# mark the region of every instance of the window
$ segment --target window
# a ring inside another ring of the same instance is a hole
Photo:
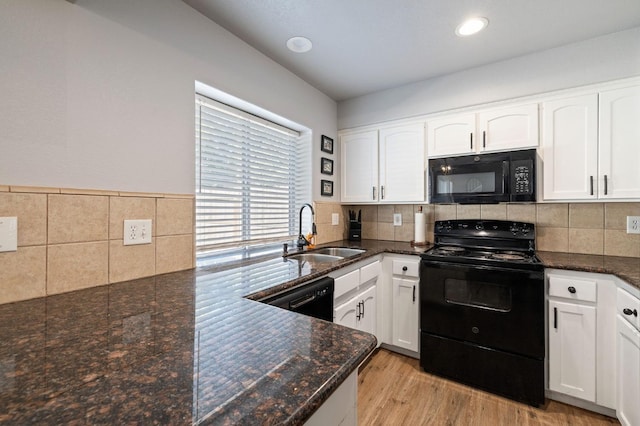
[[[263,250],[266,244],[293,240],[298,234],[298,208],[311,198],[310,145],[308,136],[197,94],[196,105],[196,248],[199,265],[216,262],[223,256],[245,257],[251,252]]]

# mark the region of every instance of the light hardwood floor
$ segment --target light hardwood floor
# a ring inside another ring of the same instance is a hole
[[[359,373],[358,406],[358,425],[471,425],[478,426],[519,425],[619,425],[618,420],[550,400],[542,407],[536,408],[488,393],[425,373],[420,367],[418,360],[381,349],[375,353],[367,364],[362,367]]]

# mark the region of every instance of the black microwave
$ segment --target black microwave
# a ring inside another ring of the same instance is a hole
[[[536,149],[518,151],[433,159],[429,160],[429,198],[431,203],[445,203],[480,204],[506,202],[536,202]]]

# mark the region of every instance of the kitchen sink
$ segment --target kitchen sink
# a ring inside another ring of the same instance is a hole
[[[316,253],[334,256],[338,256],[344,258],[355,256],[365,252],[365,250],[361,249],[348,248],[338,247],[326,247],[328,248],[323,248],[313,251]]]
[[[310,253],[304,253],[294,254],[286,257],[289,260],[306,261],[320,263],[326,263],[333,262],[344,259],[344,256],[339,256],[319,253],[317,252]]]

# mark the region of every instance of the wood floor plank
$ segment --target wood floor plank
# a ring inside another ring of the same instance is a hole
[[[361,369],[359,373],[358,404],[358,424],[367,426],[386,425],[507,426],[545,426],[566,425],[585,426],[618,425],[621,424],[615,419],[554,401],[548,400],[544,406],[537,408],[510,400],[426,373],[419,367],[419,361],[384,349],[379,349]]]

